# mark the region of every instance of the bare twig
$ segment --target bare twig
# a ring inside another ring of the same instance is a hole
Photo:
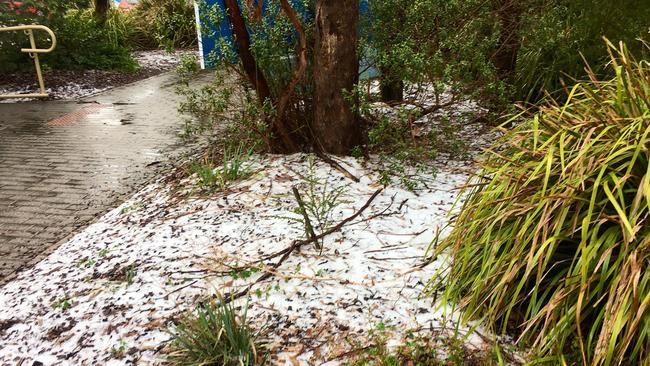
[[[299,206],[300,212],[303,217],[304,221],[304,225],[308,235],[310,239],[315,241],[314,242],[315,247],[322,252],[322,246],[318,240],[314,240],[316,236],[310,219],[301,196],[297,188],[293,185],[292,190],[295,198]]]
[[[317,152],[317,156],[335,169],[339,170],[342,173],[348,178],[358,183],[361,180],[355,176],[346,169],[343,166],[333,159],[326,154],[321,152]]]

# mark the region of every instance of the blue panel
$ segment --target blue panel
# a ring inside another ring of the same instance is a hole
[[[206,19],[211,9],[217,7],[223,13],[225,8],[224,0],[195,0],[197,26],[199,30],[199,47],[201,52],[202,64],[203,68],[210,68],[214,67],[213,63],[215,59],[222,56],[222,52],[215,42],[221,38],[224,38],[229,41],[232,46],[232,38],[233,40],[231,29],[228,20],[224,17],[218,28],[213,24],[212,19]]]
[[[203,3],[196,6],[197,14],[197,24],[199,24],[200,34],[200,48],[202,55],[202,65],[206,68],[214,68],[213,61],[217,59],[223,55],[222,47],[230,47],[230,51],[235,51],[235,48],[231,28],[227,16],[223,18],[218,28],[207,19],[205,19],[205,14],[212,8],[216,6],[223,13],[225,13],[225,7],[224,0],[194,0]],[[309,14],[307,9],[305,9],[301,0],[291,0],[292,5],[297,12],[313,19],[314,14]],[[369,0],[360,0],[360,14],[366,14],[369,10]],[[270,0],[265,0],[263,14],[266,13],[267,6]],[[216,44],[218,39],[224,39],[227,44]],[[367,71],[362,76],[367,75]]]

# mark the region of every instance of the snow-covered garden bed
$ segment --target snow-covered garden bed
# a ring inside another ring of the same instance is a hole
[[[178,193],[192,188],[191,178],[174,185],[162,181],[148,187],[67,242],[46,259],[0,289],[0,363],[89,365],[108,364],[156,364],[164,361],[169,328],[180,315],[216,295],[235,294],[253,283],[248,296],[236,300],[239,307],[248,304],[248,317],[254,329],[262,329],[273,364],[337,364],[338,357],[367,336],[368,330],[381,323],[390,325],[397,337],[405,331],[446,327],[445,314],[422,292],[427,282],[440,268],[440,261],[427,264],[424,256],[434,237],[448,225],[448,213],[457,198],[457,189],[468,177],[456,168],[441,168],[436,176],[420,176],[424,184],[414,193],[395,187],[383,187],[373,167],[376,161],[339,160],[340,164],[357,178],[357,182],[318,158],[311,168],[306,155],[256,157],[249,162],[250,177],[208,197],[180,198]],[[331,227],[363,209],[360,215],[322,240],[322,253],[313,245],[303,245],[275,269],[278,257],[258,264],[259,259],[287,248],[305,236],[291,188],[296,186],[305,193],[310,179],[331,190],[342,189],[343,194],[331,212]],[[473,336],[467,342],[482,348],[481,337]],[[257,279],[266,273],[273,275],[258,283]],[[248,266],[246,272],[233,269]]]

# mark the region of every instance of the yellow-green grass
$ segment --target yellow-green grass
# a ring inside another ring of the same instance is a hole
[[[579,83],[569,90],[565,105],[548,101],[534,113],[523,112],[515,120],[527,119],[513,130],[505,130],[505,135],[485,156],[483,168],[464,190],[468,197],[454,222],[454,228],[448,237],[436,244],[435,255],[450,255],[445,283],[432,279],[429,290],[434,291],[444,286],[445,300],[459,304],[465,320],[477,320],[499,333],[517,334],[520,343],[533,350],[532,358],[536,363],[606,365],[650,365],[650,273],[648,269],[650,260],[650,62],[635,60],[622,44],[618,47],[608,42],[615,79],[601,82],[591,73],[590,80]]]

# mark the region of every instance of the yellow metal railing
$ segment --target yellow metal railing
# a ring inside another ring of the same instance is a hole
[[[35,67],[39,84],[40,93],[19,94],[8,94],[0,95],[0,99],[7,98],[23,98],[48,97],[48,95],[45,91],[45,87],[38,55],[42,53],[50,53],[56,48],[56,37],[52,30],[45,26],[41,25],[21,25],[19,26],[0,27],[0,32],[24,31],[29,39],[31,48],[24,48],[20,51],[24,53],[29,53],[30,57],[34,60]],[[45,49],[36,48],[36,43],[33,30],[41,30],[47,32],[51,40],[51,45],[49,48]]]

